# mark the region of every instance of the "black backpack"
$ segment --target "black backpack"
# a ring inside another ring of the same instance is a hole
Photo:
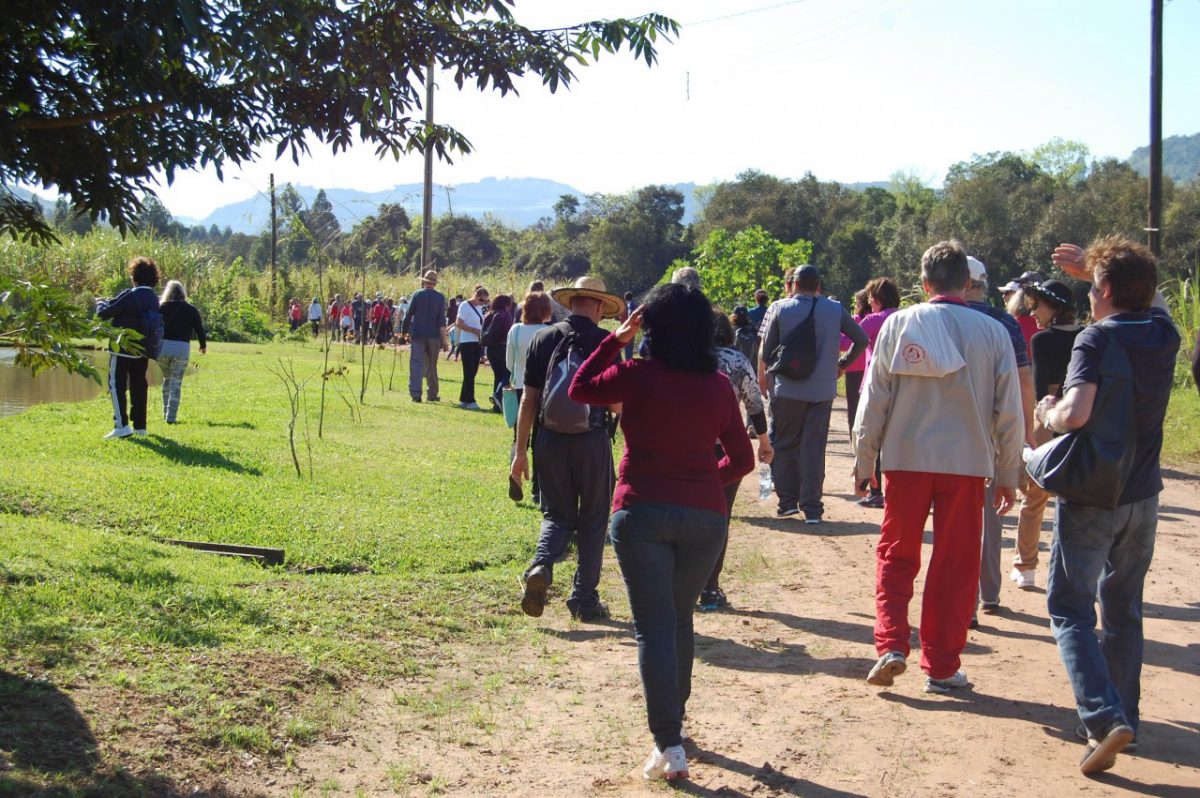
[[[819,298],[813,297],[812,307],[803,321],[771,352],[771,362],[766,371],[771,374],[795,380],[807,379],[813,373],[816,363],[816,328],[814,315]],[[772,323],[778,327],[780,319],[777,313]]]
[[[758,347],[758,339],[754,328],[750,326],[737,327],[734,340],[734,348],[741,353],[748,359],[754,363]]]
[[[144,351],[144,356],[150,359],[157,359],[161,353],[165,332],[164,318],[158,307],[140,312],[140,327],[138,331],[142,334],[141,344]]]

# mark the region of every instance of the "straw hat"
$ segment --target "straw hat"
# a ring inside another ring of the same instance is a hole
[[[551,293],[551,297],[556,301],[569,308],[572,300],[576,297],[584,297],[594,299],[601,303],[601,318],[617,318],[625,308],[623,300],[615,295],[607,292],[605,284],[602,279],[592,276],[584,276],[577,279],[572,287],[556,288]]]
[[[422,281],[432,285],[436,285],[438,281],[438,275],[436,271],[432,270],[427,270],[422,277]]]

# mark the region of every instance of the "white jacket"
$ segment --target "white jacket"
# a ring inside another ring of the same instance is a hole
[[[886,320],[876,341],[871,368],[866,374],[854,426],[856,482],[872,476],[876,457],[882,451],[882,470],[954,474],[992,479],[998,487],[1016,488],[1019,481],[1024,430],[1018,377],[1011,338],[1003,326],[983,313],[958,303],[948,301],[918,305],[896,312]]]

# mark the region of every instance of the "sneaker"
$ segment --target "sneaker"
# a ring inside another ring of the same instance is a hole
[[[134,429],[132,434],[136,436],[143,436],[143,437],[148,435],[147,429]]]
[[[1095,739],[1090,737],[1085,727],[1082,723],[1075,726],[1075,734],[1081,740],[1086,742],[1089,747],[1094,747],[1099,744]],[[1124,746],[1121,753],[1134,754],[1138,753],[1139,745],[1135,734],[1134,738]]]
[[[421,397],[419,396],[411,396],[411,401],[415,403],[421,403],[422,401]]]
[[[509,484],[508,495],[511,500],[515,502],[519,502],[522,500],[523,496],[522,484],[511,476],[509,478]]]
[[[134,432],[128,425],[120,427],[117,427],[102,437],[106,440],[110,440],[124,438],[131,436]]]
[[[1036,588],[1036,584],[1035,571],[1031,569],[1029,570],[1021,570],[1014,567],[1010,575],[1010,579],[1015,583],[1018,588],[1025,590],[1031,590]]]
[[[906,658],[902,653],[895,651],[890,651],[881,655],[867,676],[867,683],[878,686],[892,686],[895,677],[903,673],[906,669]]]
[[[805,525],[819,525],[822,521],[822,517],[820,513],[805,511]]]
[[[1117,754],[1124,750],[1134,737],[1133,729],[1126,724],[1118,723],[1110,728],[1102,739],[1097,740],[1094,746],[1090,744],[1080,763],[1080,769],[1083,774],[1090,775],[1108,770],[1115,764]]]
[[[885,499],[883,494],[872,494],[865,497],[858,502],[859,505],[865,508],[878,509],[883,509],[885,506]]]
[[[780,518],[793,516],[799,514],[800,510],[796,507],[790,507],[788,508],[778,508],[776,511],[776,517]]]
[[[481,410],[480,406],[475,402],[459,402],[459,408],[467,410]]]
[[[643,775],[646,780],[653,780],[662,779],[670,782],[689,778],[686,756],[682,745],[668,746],[663,752],[655,746],[643,768]]]
[[[699,598],[698,609],[703,612],[709,612],[717,610],[721,607],[727,605],[727,599],[722,590],[719,589],[711,591],[707,590],[702,591]]]
[[[428,396],[426,401],[434,403],[438,403],[442,401],[439,396]]]
[[[969,623],[968,628],[970,630],[975,630],[979,627],[979,622],[977,616],[973,615]]]
[[[967,676],[964,671],[960,670],[951,676],[943,679],[936,679],[932,677],[927,677],[925,683],[924,689],[926,693],[945,694],[955,689],[959,689],[969,687],[970,683]]]
[[[981,610],[986,614],[998,614],[1001,609],[1001,603],[998,601],[986,601],[981,603]]]
[[[588,622],[599,620],[608,619],[610,616],[609,608],[602,602],[598,601],[594,607],[587,609],[582,609],[580,600],[577,598],[571,598],[566,601],[567,607],[573,619],[583,622]]]
[[[540,617],[543,613],[546,604],[547,594],[552,578],[550,570],[544,566],[535,566],[524,578],[524,593],[521,603],[522,612],[531,617]]]

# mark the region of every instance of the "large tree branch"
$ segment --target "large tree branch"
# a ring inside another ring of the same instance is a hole
[[[154,102],[86,115],[62,118],[23,118],[16,121],[19,126],[29,130],[53,130],[77,127],[91,123],[107,121],[134,114],[149,113],[161,113],[167,105],[163,102]]]

